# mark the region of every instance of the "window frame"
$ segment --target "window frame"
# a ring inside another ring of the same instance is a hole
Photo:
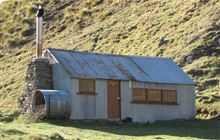
[[[90,78],[79,78],[78,81],[79,81],[78,84],[78,90],[79,90],[77,94],[80,95],[97,95],[96,90],[96,79]],[[93,81],[94,85],[93,83],[94,88],[94,91],[92,92],[80,91],[81,87],[80,89],[80,80],[89,80]]]
[[[132,88],[132,99],[131,103],[140,104],[153,104],[168,105],[178,105],[177,101],[178,95],[178,94],[177,90],[162,89],[146,88]],[[148,90],[159,90],[160,92],[161,101],[155,102],[149,102],[148,95]],[[163,100],[163,91],[175,91],[176,99],[175,97],[175,102],[169,102],[171,103],[165,102]],[[145,91],[145,101],[142,101],[134,100],[134,89],[144,89]]]

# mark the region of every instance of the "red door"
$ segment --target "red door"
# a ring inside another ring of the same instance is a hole
[[[120,82],[115,80],[108,80],[107,83],[108,104],[108,118],[120,118]]]

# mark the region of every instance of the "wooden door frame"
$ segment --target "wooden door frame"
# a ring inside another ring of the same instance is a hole
[[[119,117],[114,119],[121,119],[121,85],[120,80],[114,80],[108,79],[107,82],[107,118],[110,119],[111,119],[109,116],[109,99],[108,101],[109,97],[109,91],[108,93],[109,89],[108,90],[109,86],[109,82],[113,81],[117,81],[119,85],[119,99],[120,97],[119,104]]]

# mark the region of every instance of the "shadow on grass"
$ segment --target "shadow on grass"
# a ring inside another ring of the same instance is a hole
[[[167,135],[181,137],[189,137],[207,139],[220,139],[220,119],[210,120],[200,120],[196,119],[198,120],[186,120],[164,121],[159,121],[153,124],[149,125],[145,124],[146,125],[136,124],[120,124],[116,122],[99,121],[91,122],[78,122],[72,121],[50,120],[46,120],[48,123],[65,127],[72,127],[82,129],[86,129],[99,131],[106,132],[114,134],[132,136],[150,136]]]
[[[28,134],[24,132],[16,129],[9,129],[7,130],[3,130],[2,133],[9,135],[23,135]]]
[[[11,122],[18,117],[20,113],[16,110],[11,111],[9,110],[10,111],[6,110],[8,111],[2,112],[0,110],[0,122]]]

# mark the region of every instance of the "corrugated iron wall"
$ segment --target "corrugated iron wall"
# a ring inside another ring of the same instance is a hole
[[[96,91],[97,95],[80,95],[76,94],[79,92],[79,80],[75,78],[71,78],[69,84],[69,93],[71,97],[71,109],[72,107],[70,119],[74,119],[78,120],[83,119],[107,119],[107,84],[106,80],[96,80]]]
[[[157,120],[163,120],[182,119],[189,119],[194,117],[196,109],[195,108],[195,89],[194,85],[189,85],[167,84],[156,84],[152,83],[132,82],[129,85],[129,81],[122,81],[121,84],[121,108],[122,112],[121,113],[122,119],[129,117],[133,118],[133,121],[138,122],[153,122]],[[174,105],[146,104],[137,104],[131,103],[132,99],[132,88],[140,88],[161,89],[168,89],[177,90],[177,104],[179,105]]]

